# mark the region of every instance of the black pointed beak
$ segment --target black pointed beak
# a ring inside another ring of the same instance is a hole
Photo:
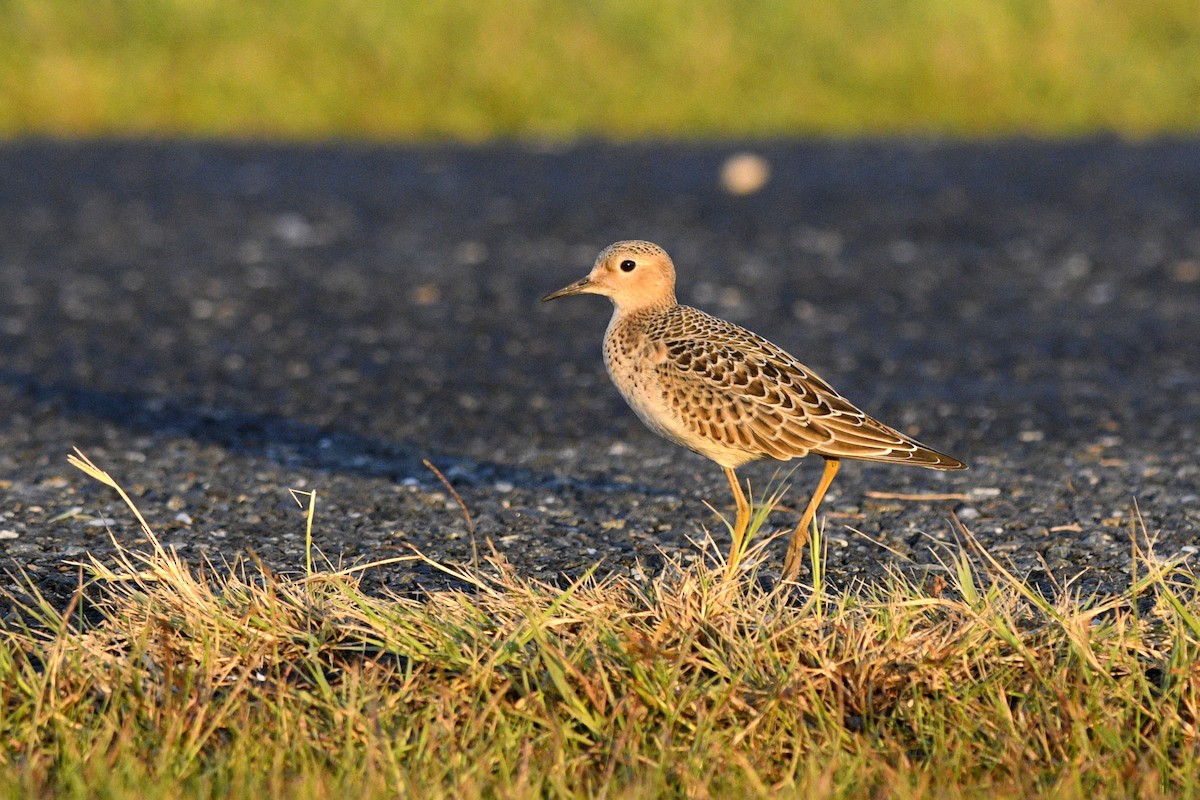
[[[563,288],[549,294],[542,298],[543,302],[563,297],[586,293],[590,293],[593,285],[589,278],[585,277]]]

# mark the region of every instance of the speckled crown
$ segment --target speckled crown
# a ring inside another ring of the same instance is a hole
[[[669,256],[663,248],[651,242],[642,240],[622,240],[609,245],[598,255],[596,263],[603,262],[613,251],[620,250],[631,253],[650,256],[659,256],[669,260]]]

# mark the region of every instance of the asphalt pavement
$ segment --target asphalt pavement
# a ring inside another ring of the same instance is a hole
[[[336,565],[404,556],[414,545],[433,558],[461,563],[492,546],[524,574],[557,582],[588,570],[653,574],[667,557],[700,558],[697,539],[729,537],[706,502],[731,515],[729,491],[718,467],[645,431],[608,382],[599,349],[611,306],[595,296],[541,304],[537,298],[585,274],[598,250],[617,238],[650,238],[674,255],[682,301],[736,321],[785,347],[871,414],[970,464],[969,472],[949,473],[845,462],[823,508],[831,578],[841,584],[888,570],[931,571],[962,539],[955,518],[998,558],[1042,586],[1073,580],[1083,591],[1119,589],[1130,581],[1131,514],[1136,507],[1159,559],[1196,559],[1200,538],[1200,141],[817,141],[718,143],[427,145],[15,141],[0,145],[0,557],[54,594],[74,587],[79,561],[140,540],[136,524],[112,492],[70,467],[65,457],[77,446],[122,483],[164,541],[196,564],[253,555],[282,572],[304,568],[304,518],[287,489],[317,490],[316,546]],[[727,157],[748,149],[767,159],[771,179],[756,193],[732,194],[719,181]],[[428,565],[399,563],[368,570],[368,586],[410,592],[447,581]],[[819,458],[790,463],[792,491],[772,527],[789,528],[821,471]],[[781,465],[762,461],[741,471],[761,491]],[[469,522],[426,460],[449,480],[472,516]],[[781,539],[763,573],[779,573],[785,543]]]

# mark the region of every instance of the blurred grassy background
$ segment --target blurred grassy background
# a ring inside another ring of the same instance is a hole
[[[1200,130],[1200,4],[1195,0],[816,0],[809,2],[714,0],[70,0],[0,0],[0,136],[42,133],[65,135],[153,134],[478,140],[498,136],[603,137],[934,133],[967,136],[1018,133],[1062,135],[1109,131],[1131,136]]]

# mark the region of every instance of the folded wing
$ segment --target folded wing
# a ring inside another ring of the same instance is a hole
[[[686,306],[680,306],[660,334],[667,351],[658,366],[667,401],[679,412],[680,419],[697,433],[736,448],[785,461],[812,453],[828,457],[908,464],[937,469],[963,469],[964,463],[930,448],[872,418],[845,399],[824,380],[780,348],[741,327]]]

